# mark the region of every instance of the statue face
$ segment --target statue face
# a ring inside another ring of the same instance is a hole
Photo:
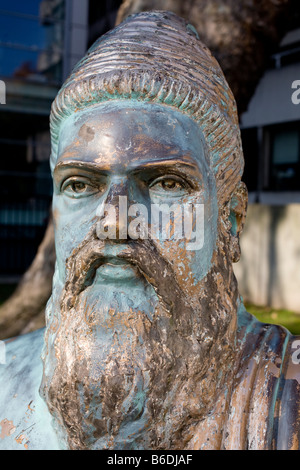
[[[135,448],[144,448],[161,443],[167,448],[180,445],[169,429],[178,429],[194,420],[198,420],[211,410],[231,371],[235,344],[237,294],[229,255],[224,248],[227,238],[218,229],[218,203],[214,176],[210,168],[206,145],[199,127],[187,116],[161,105],[132,102],[109,103],[96,106],[70,116],[61,127],[58,158],[54,172],[55,187],[53,204],[55,224],[57,263],[52,295],[47,307],[47,327],[45,341],[42,394],[69,447],[73,449],[121,447],[130,441]],[[200,237],[195,249],[192,237],[176,237],[176,219],[165,218],[153,229],[152,206],[166,209],[175,204],[192,208],[191,226]],[[151,214],[151,219],[139,219],[139,239],[132,227],[136,208],[138,213]],[[116,234],[116,238],[102,238],[99,224],[102,220],[104,227]],[[120,222],[120,199],[126,202],[127,223]],[[168,237],[162,236],[162,231],[164,224],[172,227]],[[198,220],[197,207],[204,208]],[[150,224],[151,236],[146,236]]]
[[[166,449],[187,448],[186,443],[192,436],[190,429],[211,412],[222,393],[226,393],[235,358],[238,293],[231,262],[238,258],[238,237],[243,206],[238,195],[229,201],[239,179],[241,159],[234,102],[221,72],[207,50],[191,36],[186,24],[169,13],[143,14],[132,27],[136,17],[97,42],[66,82],[55,102],[51,116],[53,148],[51,166],[54,170],[54,192],[53,205],[57,260],[52,293],[46,309],[47,324],[43,357],[44,369],[41,392],[68,449],[140,449],[147,448]],[[175,107],[180,102],[197,114],[201,126]],[[101,104],[92,104],[106,97],[121,97]],[[188,67],[179,57],[191,59]],[[150,94],[155,104],[147,101]],[[174,99],[173,106],[164,105]],[[177,48],[170,48],[170,40]]]
[[[99,284],[115,283],[130,284],[137,276],[135,267],[116,258],[126,247],[132,236],[121,235],[120,208],[120,199],[127,202],[128,216],[128,226],[134,219],[129,208],[137,204],[142,205],[143,213],[149,217],[145,225],[150,224],[152,207],[171,206],[202,208],[193,215],[194,230],[196,223],[197,235],[181,238],[172,235],[172,230],[163,236],[157,235],[156,242],[162,255],[174,265],[178,280],[187,291],[207,274],[211,266],[212,255],[216,245],[218,210],[215,183],[202,133],[194,121],[180,112],[164,106],[134,102],[115,102],[95,106],[72,115],[63,123],[60,134],[57,164],[54,173],[55,188],[53,205],[55,218],[57,259],[60,281],[65,281],[65,261],[97,222],[105,204],[115,207],[115,217],[106,213],[106,226],[113,226],[116,239],[105,241],[103,251],[105,262],[98,268],[94,283]],[[168,213],[161,223],[170,224]],[[183,223],[187,213],[182,212]]]

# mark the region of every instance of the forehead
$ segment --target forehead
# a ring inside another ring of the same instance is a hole
[[[178,111],[164,105],[149,104],[136,101],[118,101],[93,106],[73,114],[62,123],[59,136],[58,155],[57,163],[69,161],[92,162],[101,165],[111,165],[124,163],[144,163],[148,161],[180,158],[187,162],[203,162],[208,159],[204,137],[198,125],[188,116]]]

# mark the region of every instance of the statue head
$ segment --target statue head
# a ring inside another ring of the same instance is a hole
[[[239,239],[246,211],[247,191],[242,182],[243,158],[236,105],[222,71],[191,25],[170,12],[149,12],[132,16],[96,42],[76,67],[59,92],[52,106],[51,119],[51,166],[54,182],[53,208],[57,259],[52,296],[48,303],[44,356],[44,375],[41,390],[66,445],[72,448],[171,448],[190,439],[190,427],[212,411],[217,398],[223,393],[234,368],[237,316],[239,297],[232,266],[239,258]]]

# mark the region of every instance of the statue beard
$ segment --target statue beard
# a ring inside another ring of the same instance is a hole
[[[211,412],[225,388],[232,381],[236,349],[236,318],[238,293],[228,246],[228,235],[220,233],[210,272],[188,294],[179,284],[172,264],[164,258],[152,240],[128,241],[125,249],[119,256],[132,263],[141,277],[135,281],[135,286],[122,293],[122,286],[105,287],[94,282],[98,267],[106,261],[103,254],[104,241],[99,241],[93,231],[67,260],[67,280],[62,289],[54,278],[53,292],[47,307],[47,322],[43,355],[44,371],[40,392],[47,404],[63,447],[70,449],[185,449],[192,437],[191,430]]]

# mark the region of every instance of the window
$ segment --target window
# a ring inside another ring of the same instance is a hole
[[[300,124],[296,125],[290,124],[279,129],[278,127],[271,131],[271,146],[270,189],[281,191],[300,191]]]
[[[26,80],[44,82],[52,82],[56,83],[61,81],[63,53],[64,17],[64,0],[28,0],[25,2],[22,0],[10,0],[9,2],[0,0],[0,75],[3,77],[8,77]]]

